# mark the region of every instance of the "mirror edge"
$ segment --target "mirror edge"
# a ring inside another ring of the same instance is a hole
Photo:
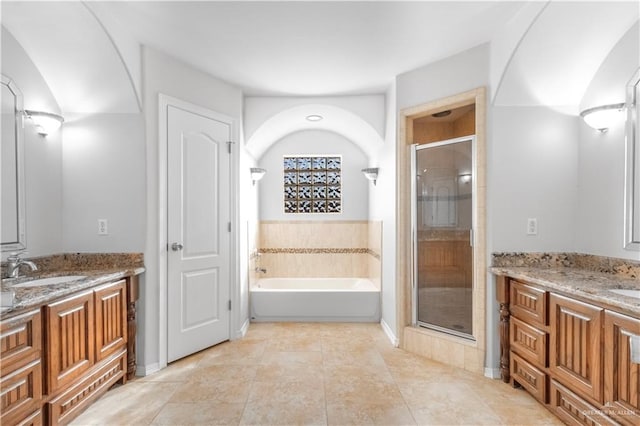
[[[627,115],[625,149],[625,173],[624,212],[625,216],[624,223],[624,250],[640,251],[640,239],[634,239],[634,230],[640,227],[640,223],[634,223],[634,205],[638,204],[636,199],[640,193],[640,189],[635,187],[640,179],[640,149],[640,132],[638,128],[640,111],[637,97],[638,85],[640,85],[640,68],[638,68],[627,85],[626,96]]]
[[[19,251],[27,249],[26,240],[26,216],[25,193],[24,154],[23,112],[23,98],[22,93],[12,79],[1,73],[1,83],[7,86],[11,92],[15,95],[15,114],[16,136],[17,170],[18,190],[17,189],[18,199],[18,241],[9,243],[0,243],[2,252]]]

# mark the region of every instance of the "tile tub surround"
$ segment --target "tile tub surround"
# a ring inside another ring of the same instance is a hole
[[[267,270],[263,277],[366,277],[380,285],[381,222],[371,221],[262,221],[259,225],[259,265]]]
[[[83,289],[94,287],[100,284],[113,281],[124,277],[138,275],[144,272],[143,254],[111,254],[63,254],[29,259],[36,263],[38,270],[16,279],[2,280],[1,289],[14,291],[15,295],[13,306],[7,309],[3,309],[2,318],[65,296]],[[13,287],[13,285],[26,281],[42,278],[69,275],[86,275],[84,279],[57,284],[33,287]]]
[[[382,425],[451,424],[531,425],[535,424],[562,425],[560,421],[521,389],[514,389],[501,383],[393,348],[378,324],[362,324],[261,323],[251,325],[245,338],[215,346],[172,364],[164,370],[111,390],[73,421],[73,425],[172,424],[258,424],[262,425],[303,424],[338,425],[376,424]]]

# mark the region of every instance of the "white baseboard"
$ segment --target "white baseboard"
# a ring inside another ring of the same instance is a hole
[[[493,379],[497,379],[501,378],[501,372],[499,368],[485,368],[484,372],[484,376]]]
[[[150,375],[161,370],[160,365],[159,363],[154,363],[147,366],[139,365],[137,365],[136,372],[136,376],[143,377]]]
[[[243,324],[241,328],[237,333],[237,337],[238,339],[242,338],[247,334],[250,324],[250,320],[247,318]]]
[[[394,347],[399,347],[399,340],[395,335],[389,326],[384,320],[385,319],[381,319],[380,323],[383,330],[389,339],[391,343]]]

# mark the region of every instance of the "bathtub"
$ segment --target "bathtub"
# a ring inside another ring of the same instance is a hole
[[[251,320],[255,322],[281,321],[336,322],[379,322],[381,314],[380,292],[370,280],[361,278],[264,278],[257,281],[251,289],[250,294],[251,302]]]

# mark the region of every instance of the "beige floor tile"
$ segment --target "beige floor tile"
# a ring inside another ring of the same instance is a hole
[[[266,352],[262,358],[261,363],[263,365],[318,365],[318,366],[322,365],[322,352]]]
[[[173,395],[169,402],[178,403],[212,401],[231,404],[243,404],[247,401],[252,384],[252,381],[206,379],[208,380],[194,381],[185,383],[180,386]]]
[[[150,424],[153,419],[171,397],[176,389],[176,383],[148,382],[134,381],[122,386],[114,387],[72,422],[75,425],[99,425]]]
[[[324,371],[321,365],[297,364],[285,365],[270,364],[259,366],[255,377],[255,381],[302,381],[314,383],[315,382],[323,382]]]
[[[267,400],[248,401],[239,424],[244,425],[327,425],[325,402],[317,403],[302,403],[295,401],[291,401],[284,403],[280,403]]]
[[[158,425],[238,425],[244,408],[244,404],[237,404],[219,403],[207,401],[206,402],[188,403],[167,403],[154,420],[152,424]]]
[[[378,324],[307,323],[266,323],[252,324],[246,337],[238,341],[224,343],[171,364],[160,372],[112,389],[76,419],[74,425],[115,425],[182,424],[331,425],[427,425],[560,425],[560,421],[523,390],[392,347]]]
[[[327,403],[327,416],[329,425],[415,425],[416,423],[409,409],[404,403],[392,404],[374,404],[366,402],[353,402],[346,401],[337,403]]]

